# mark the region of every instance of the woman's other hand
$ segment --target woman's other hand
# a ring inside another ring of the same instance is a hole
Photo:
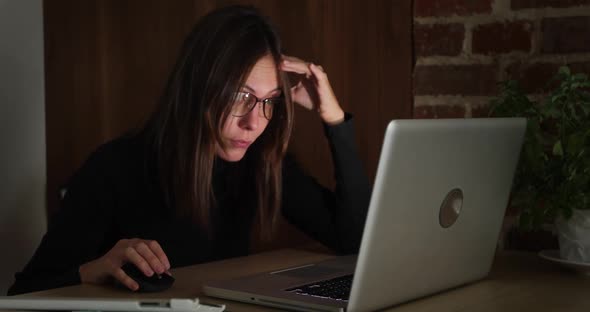
[[[114,278],[130,289],[135,291],[139,288],[138,284],[124,272],[121,268],[125,263],[132,263],[136,266],[147,276],[152,276],[154,273],[159,274],[166,272],[170,269],[170,264],[166,255],[158,242],[153,240],[131,239],[123,239],[118,241],[112,249],[103,256],[80,266],[79,271],[82,283],[102,284],[108,281],[110,276]]]
[[[337,124],[344,120],[344,112],[340,106],[329,82],[327,75],[321,66],[307,62],[295,57],[283,55],[283,58],[279,67],[282,71],[294,73],[301,75],[301,79],[296,85],[291,88],[291,94],[293,101],[310,110],[315,109],[319,114],[323,121],[328,124]]]

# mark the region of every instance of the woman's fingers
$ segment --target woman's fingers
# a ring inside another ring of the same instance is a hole
[[[309,67],[309,63],[295,57],[287,56],[283,55],[283,57],[280,65],[280,69],[284,71],[291,72],[304,75],[309,78],[311,74]]]
[[[291,65],[301,63],[305,64],[308,63],[299,58],[291,56],[283,55],[282,56],[282,61],[287,65]]]
[[[155,273],[151,266],[146,260],[143,255],[141,255],[135,247],[131,246],[130,246],[125,249],[125,258],[128,260],[124,262],[130,262],[134,264],[136,266],[147,276],[151,276]]]
[[[316,78],[318,86],[318,92],[322,98],[322,100],[333,101],[337,102],[336,97],[334,93],[326,73],[320,65],[310,64],[310,68]]]
[[[165,271],[165,268],[158,258],[147,245],[143,242],[140,242],[135,248],[135,249],[143,258],[148,264],[153,272],[160,274],[164,271]]]
[[[143,273],[150,277],[154,272],[160,274],[170,269],[170,263],[165,253],[157,241],[151,240],[132,239],[128,240],[121,240],[117,245],[123,248],[122,257],[119,262],[121,265],[127,262],[133,262]],[[117,249],[116,245],[113,249]]]
[[[327,77],[327,75],[321,65],[317,65],[313,63],[310,63],[309,66],[310,71],[319,78],[324,79],[324,81]]]
[[[118,241],[112,249],[100,258],[86,263],[80,266],[79,270],[81,282],[100,284],[107,282],[110,276],[113,277],[130,289],[135,290],[139,287],[121,268],[125,263],[130,263],[134,265],[147,276],[151,276],[156,272],[159,274],[169,272],[170,266],[169,260],[160,245],[156,241],[137,239],[123,239]]]
[[[169,271],[170,265],[167,257],[159,244],[155,241],[133,240],[130,245],[125,248],[124,254],[127,261],[138,267],[146,276],[151,276],[155,273],[162,274]],[[112,271],[112,276],[128,288],[135,291],[140,287],[132,278],[130,278],[119,266]]]
[[[296,57],[283,54],[282,53],[281,57],[283,60],[294,61],[302,61],[301,59]]]
[[[318,110],[323,121],[329,124],[337,124],[344,120],[345,114],[338,102],[332,88],[327,75],[321,66],[310,63],[309,68],[313,75],[314,76],[317,90],[319,103]]]
[[[291,96],[293,100],[294,101],[302,106],[307,109],[310,110],[314,108],[313,100],[314,96],[315,92],[311,91],[308,92],[304,87],[302,82],[299,82],[299,83],[291,88]]]
[[[309,68],[311,72],[312,72],[316,79],[318,84],[318,87],[321,88],[331,89],[331,87],[329,83],[327,75],[321,66],[310,63]]]
[[[160,245],[157,241],[153,240],[147,243],[148,246],[154,253],[158,258],[163,265],[165,270],[169,270],[171,266],[169,261],[165,253]]]
[[[140,241],[135,247],[135,249],[143,258],[149,265],[154,272],[161,274],[167,269],[165,265],[161,262],[160,258],[156,255],[155,250],[152,250],[153,244],[150,242]]]
[[[324,87],[329,86],[327,79],[327,75],[324,70],[322,66],[309,63],[299,59],[293,57],[289,57],[290,59],[284,58],[281,66],[281,70],[300,74],[305,75],[307,79],[316,78],[311,80],[316,80],[322,84],[318,87]]]
[[[138,290],[139,286],[139,285],[120,268],[115,268],[111,275],[118,281],[122,284],[126,286],[128,288],[134,291]]]
[[[324,94],[329,94],[332,92],[326,75],[322,67],[302,60],[295,57],[287,56],[283,55],[280,69],[284,71],[305,75],[306,79],[300,80],[291,90],[293,100],[297,103],[308,109],[317,108],[320,112],[323,102]]]

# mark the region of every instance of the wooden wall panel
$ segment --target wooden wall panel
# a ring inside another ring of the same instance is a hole
[[[103,103],[106,94],[103,90],[102,59],[102,48],[98,37],[101,32],[99,4],[93,2],[71,1],[44,1],[44,8],[46,119],[47,167],[47,193],[49,214],[57,209],[58,189],[87,156],[105,137],[105,128],[97,125],[108,124]]]
[[[411,42],[412,20],[411,0],[379,0],[369,1],[311,0],[285,1],[262,0],[252,1],[210,0],[140,1],[94,0],[45,0],[44,5],[45,25],[48,188],[48,203],[49,215],[58,209],[57,190],[98,145],[140,125],[153,109],[185,35],[189,32],[198,18],[214,8],[234,3],[253,4],[267,14],[280,29],[286,53],[323,65],[343,108],[354,114],[361,156],[371,179],[374,175],[386,124],[392,118],[410,118],[412,114],[411,69],[412,59]],[[306,169],[327,185],[333,185],[329,152],[322,134],[322,126],[314,113],[298,109],[291,147]]]

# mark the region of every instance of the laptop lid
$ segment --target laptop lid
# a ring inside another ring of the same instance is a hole
[[[350,311],[368,311],[377,310],[483,278],[490,270],[526,126],[526,120],[519,118],[483,118],[478,119],[398,120],[390,122],[386,131],[359,254],[355,264],[350,260],[351,267],[347,269],[336,260],[315,264],[312,271],[309,267],[281,270],[279,274],[270,272],[228,281],[211,281],[203,287],[207,295],[301,311],[310,310],[337,311],[345,307]],[[355,272],[348,302],[296,294],[285,290],[301,285],[335,276],[334,266],[344,272]]]
[[[381,154],[350,296],[348,309],[355,311],[373,310],[423,296],[485,277],[491,267],[526,127],[526,120],[519,118],[485,119],[397,120],[388,125]]]

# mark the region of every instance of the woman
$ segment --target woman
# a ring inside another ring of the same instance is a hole
[[[120,267],[131,262],[147,276],[167,272],[171,268],[248,254],[251,237],[269,239],[274,232],[279,214],[314,238],[340,252],[355,252],[359,246],[370,190],[354,145],[351,117],[343,112],[321,67],[295,58],[282,55],[279,39],[273,27],[254,8],[234,6],[212,12],[201,19],[185,42],[156,111],[141,130],[107,143],[94,152],[70,181],[60,211],[55,217],[34,256],[18,275],[8,294],[14,294],[81,283],[105,283],[114,278],[134,291],[139,287]],[[293,122],[293,101],[317,111],[323,121],[334,159],[337,184],[335,193],[324,188],[302,172],[290,158],[284,158]],[[291,89],[285,73],[301,74],[303,80]]]

